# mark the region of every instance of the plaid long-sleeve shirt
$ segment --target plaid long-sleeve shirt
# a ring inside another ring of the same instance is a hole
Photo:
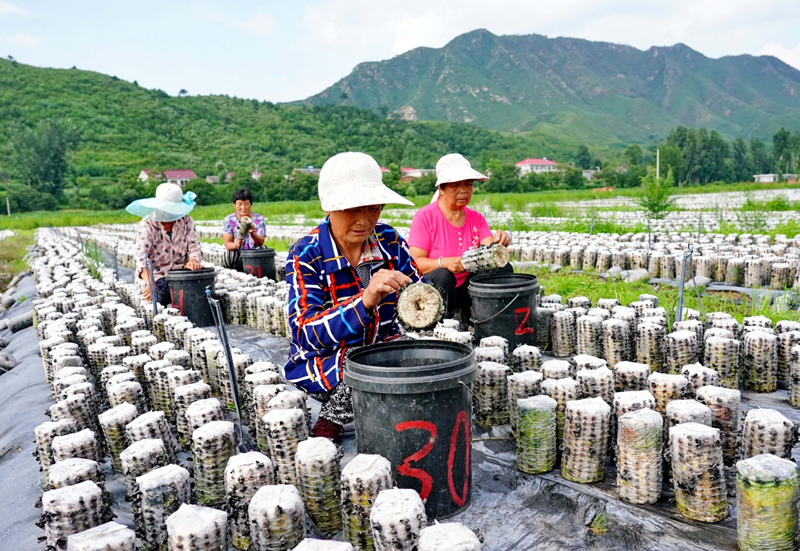
[[[357,270],[369,270],[369,277],[380,269],[399,270],[416,282],[423,278],[411,257],[405,240],[391,226],[378,223],[364,246],[359,267],[353,267],[339,252],[331,235],[328,219],[296,243],[289,252],[286,267],[286,280],[289,285],[289,322],[292,332],[292,341],[288,360],[283,369],[286,379],[312,393],[329,391],[341,381],[344,356],[348,348],[394,339],[398,336],[398,328],[395,318],[397,293],[387,294],[369,316],[362,302],[364,286]]]

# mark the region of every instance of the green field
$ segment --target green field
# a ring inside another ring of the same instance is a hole
[[[533,216],[550,217],[564,217],[572,214],[567,208],[559,207],[556,203],[570,201],[588,201],[621,197],[636,197],[642,192],[637,188],[597,193],[587,190],[554,190],[526,193],[475,193],[472,202],[473,207],[487,206],[496,211],[525,212]],[[57,211],[40,211],[0,217],[0,229],[29,230],[40,227],[81,226],[99,224],[135,223],[138,219],[122,210],[109,211],[61,210]],[[290,223],[296,217],[304,218],[309,226],[323,219],[324,215],[317,200],[302,201],[256,202],[252,210],[277,223]],[[779,183],[758,185],[742,183],[729,185],[712,185],[676,188],[676,194],[700,194],[730,191],[751,191],[800,188],[800,184]],[[233,211],[232,206],[228,204],[197,206],[192,213],[194,220],[220,220]],[[515,227],[516,230],[538,230],[589,231],[588,223],[576,222],[561,227],[545,224],[540,227]],[[800,210],[800,205],[787,203],[776,209],[769,202],[762,204],[751,201],[752,210]],[[641,227],[603,226],[598,222],[595,226],[595,232],[643,231]],[[418,208],[428,204],[432,195],[426,194],[410,198]],[[629,207],[606,207],[601,210],[631,211],[636,209]],[[395,211],[399,209],[407,211],[410,216],[414,211],[413,207],[389,207]]]

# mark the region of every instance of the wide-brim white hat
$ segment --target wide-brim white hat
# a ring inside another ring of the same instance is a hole
[[[372,205],[394,204],[413,205],[413,203],[387,187],[382,180],[382,172],[377,162],[369,155],[357,152],[344,152],[329,158],[323,165],[320,171],[318,187],[318,191],[322,210],[326,212],[338,211]]]
[[[464,181],[483,181],[488,180],[488,177],[472,168],[470,162],[460,154],[449,154],[440,158],[436,165],[437,187],[443,184]]]
[[[185,195],[177,184],[164,183],[157,186],[155,197],[142,199],[134,201],[125,208],[131,214],[145,218],[146,217],[161,221],[174,221],[188,214],[192,211],[195,205],[196,193],[189,191]]]

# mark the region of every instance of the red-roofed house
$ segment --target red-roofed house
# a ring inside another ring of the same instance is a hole
[[[187,169],[178,169],[176,170],[165,170],[164,174],[167,183],[170,183],[178,185],[182,188],[191,180],[198,177],[193,170]]]
[[[163,180],[164,176],[160,173],[156,174],[150,169],[142,169],[138,177],[138,180],[148,185],[151,180],[159,181]]]
[[[528,158],[516,163],[516,166],[519,170],[520,178],[532,172],[537,173],[553,172],[557,170],[557,163],[546,158]]]
[[[426,175],[431,174],[435,174],[435,169],[418,169],[406,167],[401,167],[401,181],[405,182],[414,179],[420,178]]]

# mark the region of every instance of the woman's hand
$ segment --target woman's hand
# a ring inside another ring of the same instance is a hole
[[[197,260],[193,258],[190,258],[188,262],[186,263],[185,268],[190,270],[195,271],[202,269],[202,267],[201,263]]]
[[[232,250],[237,250],[241,248],[243,244],[243,239],[239,238],[238,238],[233,241],[234,249]]]
[[[373,274],[368,287],[363,291],[362,300],[364,307],[368,310],[375,308],[384,297],[411,283],[411,279],[400,271],[382,269]]]
[[[452,272],[453,274],[457,274],[465,272],[465,270],[463,266],[461,257],[455,256],[457,257],[443,257],[441,261],[441,265],[445,268]]]
[[[506,247],[510,244],[511,240],[509,235],[503,230],[497,230],[493,238],[493,242],[499,243]]]
[[[149,280],[145,280],[145,285],[142,291],[142,295],[143,299],[148,301],[152,300],[151,287]]]

